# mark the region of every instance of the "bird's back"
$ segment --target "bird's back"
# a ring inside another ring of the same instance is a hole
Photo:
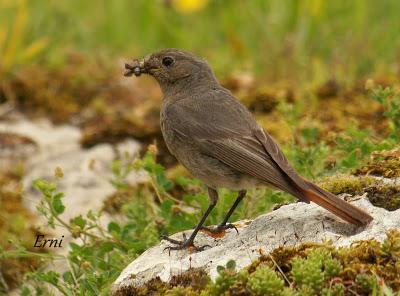
[[[228,142],[232,141],[232,145],[236,145],[236,139],[247,139],[244,141],[250,141],[248,146],[255,149],[265,168],[271,165],[272,161],[259,141],[253,139],[252,130],[259,128],[251,113],[235,98],[226,90],[221,87],[220,89],[211,89],[202,93],[198,96],[192,96],[171,100],[165,99],[161,111],[161,127],[164,139],[171,153],[196,177],[200,179],[212,188],[223,187],[236,190],[252,187],[263,182],[259,179],[230,166],[213,156],[212,145],[207,145],[206,140]],[[275,171],[274,167],[269,171]]]

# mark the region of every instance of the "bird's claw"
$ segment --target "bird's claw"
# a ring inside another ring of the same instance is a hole
[[[239,233],[239,232],[237,228],[234,224],[230,223],[223,225],[219,225],[215,227],[201,227],[200,230],[202,230],[211,234],[218,235],[224,234],[226,229],[235,229],[238,235]]]
[[[170,238],[166,236],[162,236],[162,239],[176,245],[177,246],[169,246],[163,249],[166,250],[170,251],[173,250],[179,250],[188,249],[190,252],[195,251],[199,252],[204,250],[207,247],[212,247],[209,245],[199,246],[195,246],[193,242],[193,240],[189,239],[191,238],[187,239],[185,234],[183,234],[183,240],[181,241],[173,239]]]

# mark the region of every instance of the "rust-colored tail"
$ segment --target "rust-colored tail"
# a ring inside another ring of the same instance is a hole
[[[353,224],[362,226],[367,224],[373,220],[373,217],[364,211],[343,200],[342,199],[327,191],[308,181],[306,181],[309,186],[309,189],[299,189],[304,195],[307,199],[317,204],[346,221]]]

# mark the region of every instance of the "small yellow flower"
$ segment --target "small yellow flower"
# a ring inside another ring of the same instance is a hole
[[[207,5],[208,1],[209,0],[174,0],[173,3],[175,9],[180,12],[185,14],[188,13],[192,13],[198,11],[202,9]]]

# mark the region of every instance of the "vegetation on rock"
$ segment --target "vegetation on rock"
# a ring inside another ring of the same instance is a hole
[[[334,296],[345,295],[398,295],[395,291],[400,291],[400,233],[397,229],[388,232],[385,240],[381,243],[374,240],[356,242],[348,247],[334,248],[330,242],[322,244],[304,244],[291,248],[282,247],[275,250],[269,255],[261,257],[248,267],[236,272],[234,261],[229,261],[226,267],[219,266],[219,277],[213,282],[206,280],[204,274],[197,270],[190,270],[176,277],[174,282],[165,283],[159,279],[155,279],[140,288],[126,288],[118,295],[148,295],[152,293],[156,295],[198,295],[244,295],[248,296],[267,295],[289,296],[312,295]],[[177,281],[179,277],[185,278],[190,277],[191,281],[186,283]]]

